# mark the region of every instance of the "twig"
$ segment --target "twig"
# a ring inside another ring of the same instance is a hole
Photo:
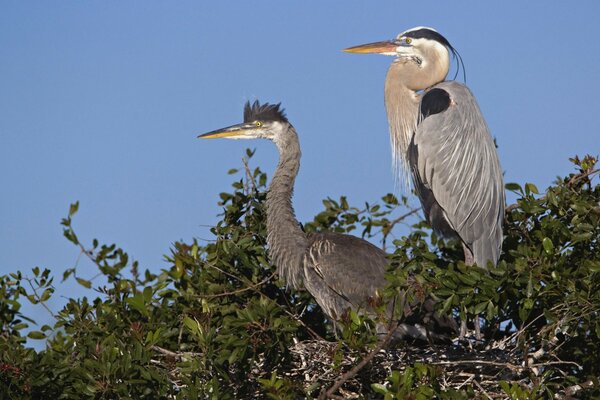
[[[382,247],[384,251],[386,250],[386,246],[387,238],[391,233],[394,226],[405,219],[421,210],[420,206],[417,208],[411,209],[410,211],[402,215],[395,219],[390,222],[387,228],[387,233],[383,233],[383,229],[382,231],[383,235],[382,243]]]
[[[319,397],[319,400],[323,400],[329,398],[334,398],[334,393],[347,381],[351,378],[355,376],[363,367],[369,363],[378,352],[386,346],[392,337],[398,325],[396,322],[391,330],[390,328],[389,331],[385,337],[371,352],[349,371],[344,374],[326,391],[322,391]]]
[[[572,186],[580,180],[600,172],[600,169],[594,169],[574,175],[566,184],[568,186]],[[509,213],[518,208],[520,204],[515,203],[510,205],[505,208],[505,213]],[[535,200],[540,201],[546,201],[546,196],[543,196]]]
[[[153,348],[152,349],[167,356],[175,358],[181,358],[181,356],[180,354],[163,348],[156,345],[155,345],[151,347]]]
[[[455,360],[451,361],[435,361],[430,364],[437,365],[447,365],[470,364],[477,365],[475,364],[484,365],[489,365],[499,367],[504,367],[513,371],[519,371],[523,370],[523,367],[508,363],[504,363],[485,360]]]
[[[46,305],[44,301],[41,301],[41,297],[38,295],[37,291],[34,287],[31,282],[31,278],[26,278],[27,281],[33,291],[33,293],[35,297],[38,302],[38,304],[40,304],[49,312],[52,317],[56,317],[55,316],[51,309]]]
[[[571,398],[578,392],[584,389],[587,389],[592,388],[595,386],[593,380],[592,381],[591,379],[587,381],[582,383],[567,387],[564,391],[564,396],[562,396],[558,394],[555,395],[555,398],[563,399],[567,399]]]
[[[572,361],[551,361],[542,363],[534,364],[533,364],[529,366],[530,368],[541,367],[552,365],[574,365],[580,369],[580,371],[583,367],[577,363]]]
[[[204,296],[205,297],[209,299],[221,297],[225,296],[238,294],[261,286],[273,278],[275,274],[275,272],[273,272],[273,273],[261,281],[257,283],[237,290],[220,293],[217,294]],[[241,280],[243,283],[247,283]]]
[[[589,176],[597,173],[600,172],[600,169],[592,169],[587,171],[573,176],[567,183],[567,185],[571,186],[580,180]]]
[[[482,392],[488,399],[492,400],[492,398],[487,392],[481,385],[477,380],[474,380],[473,382]]]
[[[317,333],[307,325],[296,315],[285,309],[282,310],[287,314],[287,315],[291,317],[299,323],[305,328],[307,329],[309,333],[313,336],[313,339],[317,339],[322,341],[326,340],[323,338]]]
[[[249,182],[252,189],[252,192],[256,192],[256,188],[248,162],[248,158],[243,156],[242,160],[246,174],[247,182]],[[246,191],[249,192],[247,189],[246,187]]]
[[[166,356],[179,359],[183,359],[184,357],[185,356],[198,357],[203,355],[203,353],[191,352],[175,352],[168,350],[156,345],[155,344],[152,348],[152,349]]]
[[[389,226],[391,231],[391,229],[395,224],[396,224],[402,221],[412,215],[420,211],[421,210],[421,206],[417,208],[411,209],[410,211],[402,215],[390,222]]]
[[[463,386],[471,381],[475,378],[475,374],[469,374],[469,377],[457,387],[455,388],[458,390],[462,388]],[[445,374],[444,377],[445,379]]]

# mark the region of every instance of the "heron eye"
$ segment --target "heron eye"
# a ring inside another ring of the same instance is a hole
[[[256,121],[255,124],[255,126],[259,128],[263,126],[263,123],[260,121]]]
[[[405,42],[406,44],[410,44],[412,43],[412,39],[407,37],[406,39],[405,37]]]

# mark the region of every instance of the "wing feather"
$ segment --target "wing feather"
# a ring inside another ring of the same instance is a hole
[[[467,87],[457,82],[442,82],[424,94],[421,105],[421,117],[409,149],[413,178],[426,215],[435,230],[446,235],[454,233],[473,251],[476,263],[484,268],[489,260],[495,265],[498,259],[502,240],[502,226],[505,204],[502,172],[494,143],[484,119],[473,95]],[[446,108],[438,106],[447,97],[449,101]]]
[[[309,234],[309,246],[304,260],[305,278],[305,286],[313,295],[319,304],[328,314],[336,319],[349,308],[357,310],[368,308],[368,298],[375,296],[377,290],[385,286],[384,272],[388,262],[384,251],[366,241],[353,236],[334,233]]]

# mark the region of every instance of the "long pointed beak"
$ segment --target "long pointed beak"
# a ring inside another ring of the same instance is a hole
[[[219,129],[206,133],[196,136],[199,138],[206,139],[219,138],[242,139],[248,139],[255,138],[254,130],[256,127],[254,124],[242,123]]]
[[[395,41],[392,40],[388,41],[383,41],[371,43],[350,47],[343,50],[345,52],[352,53],[367,54],[371,53],[387,55],[396,55],[396,49],[398,45]]]

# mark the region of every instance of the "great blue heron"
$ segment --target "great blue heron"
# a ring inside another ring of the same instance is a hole
[[[457,238],[462,242],[466,264],[487,268],[489,263],[496,266],[500,253],[503,235],[502,228],[505,204],[503,177],[494,142],[474,96],[465,85],[455,81],[445,81],[450,65],[450,53],[461,58],[449,41],[432,28],[416,27],[401,33],[393,40],[361,45],[344,49],[351,53],[376,53],[395,57],[388,71],[385,83],[385,102],[389,121],[394,164],[396,171],[406,177],[410,171],[415,190],[420,200],[426,217],[435,231],[443,236]],[[476,333],[479,338],[479,325],[476,319]]]
[[[369,313],[369,303],[386,284],[384,277],[385,268],[388,263],[385,252],[367,241],[350,235],[335,233],[305,233],[296,218],[292,205],[292,196],[295,179],[299,169],[301,153],[296,130],[290,123],[279,105],[259,104],[257,100],[251,106],[249,102],[245,105],[243,123],[216,130],[199,136],[205,138],[251,139],[264,138],[274,142],[279,152],[279,161],[268,190],[266,202],[269,255],[271,262],[276,265],[278,273],[291,288],[299,289],[304,287],[311,293],[326,315],[334,321],[338,320],[350,309]],[[420,340],[441,339],[443,335],[437,335],[437,329],[446,331],[454,329],[454,321],[433,313],[433,301],[427,300],[423,308],[423,319],[416,324],[400,324],[394,334],[395,339],[411,338]],[[384,334],[386,327],[378,325],[378,331]],[[413,321],[418,314],[413,314]]]

